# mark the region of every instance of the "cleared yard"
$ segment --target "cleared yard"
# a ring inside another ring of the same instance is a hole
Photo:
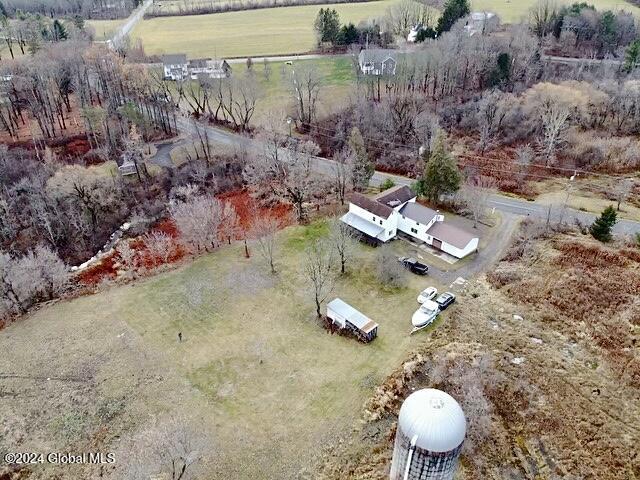
[[[409,338],[410,318],[417,305],[415,297],[420,290],[433,283],[432,279],[409,275],[409,287],[401,290],[384,288],[374,278],[376,250],[360,244],[351,274],[340,280],[333,292],[380,323],[378,339],[368,345],[327,333],[316,323],[313,305],[301,274],[305,248],[312,239],[326,234],[326,224],[317,223],[310,226],[289,228],[281,234],[277,276],[271,276],[257,256],[245,260],[241,246],[230,246],[204,256],[176,270],[131,285],[112,288],[104,292],[44,308],[0,331],[0,351],[11,353],[0,357],[0,373],[21,375],[17,378],[0,376],[0,432],[0,451],[14,449],[19,441],[20,451],[59,451],[64,447],[76,451],[118,451],[153,419],[187,415],[212,437],[204,479],[293,478],[303,467],[312,465],[326,444],[349,432],[376,385],[399,364],[408,352],[425,341],[425,331]],[[63,478],[96,478],[96,470],[81,471],[74,467],[63,471]],[[50,468],[34,478],[50,478],[55,468]]]
[[[181,52],[192,58],[206,56],[233,57],[303,53],[312,50],[316,45],[316,37],[313,27],[314,20],[320,8],[328,7],[337,9],[342,22],[358,22],[383,15],[386,9],[398,0],[384,0],[372,2],[353,4],[337,4],[274,8],[203,15],[181,16],[143,20],[134,30],[131,36],[142,39],[147,53],[154,54]]]
[[[107,40],[113,36],[118,28],[124,23],[125,19],[120,19],[116,20],[88,20],[85,22],[95,30],[95,39],[99,41]]]
[[[517,22],[527,17],[530,8],[535,4],[537,0],[472,0],[473,10],[480,11],[484,10],[498,13],[504,22]],[[593,0],[586,2],[590,5],[594,5],[598,10],[611,10],[615,11],[624,10],[634,13],[636,16],[640,14],[640,8],[629,3],[623,0]],[[572,4],[571,0],[564,2],[557,2],[560,4]]]

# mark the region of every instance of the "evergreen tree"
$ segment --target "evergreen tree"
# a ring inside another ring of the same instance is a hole
[[[85,22],[83,17],[79,15],[75,15],[73,19],[73,22],[76,28],[80,31],[84,31],[85,26]]]
[[[354,127],[349,135],[348,144],[352,154],[352,160],[351,179],[354,190],[364,190],[368,185],[375,171],[374,165],[370,161],[365,147],[364,140],[358,128]]]
[[[53,40],[57,42],[65,40],[69,37],[68,36],[65,26],[57,19],[53,21]]]
[[[611,240],[611,231],[617,220],[617,214],[615,208],[611,205],[606,208],[590,227],[589,231],[593,237],[602,242],[607,242]]]
[[[489,81],[490,86],[499,86],[507,84],[509,83],[511,72],[511,61],[509,53],[500,53],[497,59],[496,66],[490,74]]]
[[[628,46],[626,50],[625,56],[624,71],[630,72],[637,67],[640,62],[640,40],[635,40]]]
[[[1,0],[0,3],[0,17],[7,18],[9,16],[5,6],[3,2]]]
[[[325,8],[327,9],[321,8],[315,21],[314,27],[318,35],[319,43],[328,43],[335,44],[338,39],[340,31],[340,22],[338,14],[335,9]]]
[[[442,34],[444,32],[449,31],[458,20],[470,14],[470,5],[469,0],[447,0],[441,16],[438,20],[437,29],[438,34]]]
[[[428,158],[425,153],[426,163],[421,181],[416,184],[417,193],[424,195],[431,201],[435,203],[439,201],[441,195],[454,193],[459,189],[461,181],[461,175],[454,158],[446,149],[443,136],[439,135],[436,139],[433,149]]]
[[[347,25],[343,25],[336,40],[336,44],[341,45],[350,45],[358,42],[359,33],[358,30],[352,22]]]

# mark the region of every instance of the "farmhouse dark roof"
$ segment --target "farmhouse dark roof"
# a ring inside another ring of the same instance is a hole
[[[400,209],[400,214],[410,219],[420,223],[426,225],[436,216],[437,212],[429,208],[414,202],[410,202]],[[441,223],[440,221],[435,223]]]
[[[359,54],[359,59],[361,63],[380,63],[390,58],[395,61],[396,51],[391,49],[362,49]]]
[[[417,196],[408,186],[404,185],[402,186],[395,186],[382,192],[374,197],[377,201],[393,208],[407,202]]]
[[[189,66],[192,68],[206,68],[211,60],[210,58],[203,58],[199,59],[195,59],[189,60]]]
[[[444,222],[435,222],[433,226],[427,231],[428,234],[435,238],[461,249],[464,249],[472,239],[476,238],[478,236],[460,228]]]
[[[187,62],[187,58],[186,54],[167,54],[169,55],[164,55],[162,58],[164,64],[167,65],[171,65],[186,64]]]
[[[393,213],[393,209],[377,201],[367,197],[359,193],[354,193],[349,197],[349,201],[355,205],[379,217],[387,219]]]

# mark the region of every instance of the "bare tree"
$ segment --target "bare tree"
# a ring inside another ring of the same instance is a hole
[[[379,251],[376,268],[376,275],[379,282],[383,285],[398,288],[404,287],[406,285],[407,281],[406,271],[398,261],[396,257],[388,246],[383,246]]]
[[[548,165],[555,160],[556,149],[565,141],[569,117],[570,113],[568,107],[548,99],[541,104],[540,119],[541,117],[542,135],[541,142],[545,158],[545,165]]]
[[[130,459],[114,472],[114,478],[130,480],[140,480],[152,478],[166,478],[170,480],[188,480],[197,478],[200,473],[198,465],[205,453],[212,450],[211,443],[202,426],[189,421],[179,415],[166,420],[157,420],[149,427],[124,445],[121,457]]]
[[[347,190],[350,177],[350,166],[355,162],[350,157],[350,149],[343,149],[336,154],[333,158],[334,162],[332,166],[333,182],[337,198],[341,205],[345,204]]]
[[[172,238],[166,233],[159,231],[154,231],[143,236],[144,243],[147,249],[147,253],[150,260],[155,266],[158,262],[167,264],[174,250],[173,245],[174,243]]]
[[[314,66],[305,65],[296,68],[292,73],[292,90],[294,97],[299,125],[299,129],[304,132],[307,132],[316,117],[317,103],[318,97],[322,83],[322,78],[318,69]]]
[[[280,221],[275,217],[267,215],[256,215],[253,220],[249,232],[249,237],[254,240],[258,251],[264,260],[268,262],[272,274],[276,273],[274,258],[276,253],[276,249],[277,245],[276,238],[277,233],[281,227]]]
[[[538,0],[538,2],[531,8],[529,16],[531,27],[533,31],[538,37],[542,38],[551,32],[555,21],[557,20],[558,14],[558,8],[557,3],[553,0]]]
[[[122,264],[126,267],[131,270],[135,267],[135,263],[136,251],[132,248],[127,240],[123,240],[125,241],[121,241],[116,250]]]
[[[332,268],[333,261],[332,256],[332,249],[326,240],[315,240],[307,249],[305,253],[306,258],[304,269],[306,278],[310,285],[313,293],[317,317],[321,319],[321,306],[333,288],[334,280]]]
[[[172,204],[169,209],[172,218],[176,224],[183,240],[192,250],[199,251],[204,247],[206,251],[209,246],[215,247],[218,238],[219,228],[221,224],[223,216],[223,204],[217,199],[205,196],[196,196],[190,198],[185,201]]]
[[[478,176],[469,179],[463,188],[463,197],[472,214],[474,223],[474,228],[477,228],[478,224],[485,216],[489,200],[496,186],[496,182],[493,178],[484,176]]]
[[[336,218],[331,221],[329,235],[330,241],[338,256],[340,263],[340,270],[341,274],[345,274],[347,261],[349,261],[354,251],[355,243],[355,239],[351,227],[339,219]]]
[[[296,141],[286,138],[282,133],[275,131],[268,131],[264,137],[264,153],[256,153],[249,160],[244,171],[245,180],[256,189],[265,191],[281,201],[286,201],[293,205],[298,220],[303,222],[306,218],[305,204],[309,199],[311,194],[318,185],[318,177],[312,168],[313,157],[319,152],[319,147],[311,141]],[[282,148],[282,143],[286,143],[286,148]]]
[[[615,197],[617,204],[617,211],[620,211],[622,202],[626,201],[634,187],[634,183],[633,179],[629,178],[624,178],[616,181],[613,187],[613,193]]]
[[[24,313],[37,302],[55,298],[64,290],[69,278],[68,269],[56,253],[48,247],[40,246],[20,257],[13,257],[6,253],[0,251],[0,300],[8,311],[18,313]]]

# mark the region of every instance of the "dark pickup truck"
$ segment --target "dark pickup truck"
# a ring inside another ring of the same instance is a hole
[[[400,257],[398,260],[404,267],[408,269],[413,273],[419,275],[426,275],[428,271],[428,266],[419,262],[419,261],[414,258],[408,257]]]

